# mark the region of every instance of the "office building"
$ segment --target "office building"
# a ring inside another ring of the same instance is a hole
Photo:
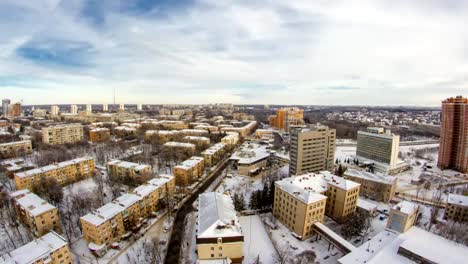
[[[468,221],[468,196],[457,194],[450,193],[452,194],[448,194],[447,201],[447,206],[445,210],[445,212],[444,219],[447,220],[457,222],[463,222],[467,223]]]
[[[108,104],[103,104],[102,109],[103,107],[103,112],[108,112],[109,111]]]
[[[32,145],[30,140],[24,140],[20,141],[17,141],[5,143],[0,143],[0,159],[14,158],[30,154],[32,153]]]
[[[119,104],[119,111],[123,112],[124,110],[125,112],[125,104]]]
[[[87,114],[91,114],[92,112],[92,105],[91,104],[87,104],[86,107],[86,112]]]
[[[176,186],[185,186],[189,185],[193,183],[201,177],[203,176],[204,170],[204,159],[205,158],[201,157],[194,156],[189,159],[174,167],[173,174],[176,179]]]
[[[297,237],[303,240],[309,238],[313,233],[312,225],[316,222],[323,222],[324,214],[338,222],[342,223],[354,215],[356,209],[360,185],[352,181],[333,175],[326,171],[319,174],[311,173],[287,178],[275,182],[275,193],[273,209],[273,215],[282,223],[296,234]]]
[[[394,134],[388,129],[374,127],[370,127],[365,131],[358,131],[357,138],[357,145],[356,156],[361,164],[365,164],[372,165],[375,171],[383,173],[394,174],[406,169],[406,166],[398,158],[400,140],[399,136]]]
[[[42,128],[42,142],[53,145],[62,144],[71,144],[76,143],[83,140],[83,126],[78,123],[74,124],[66,124],[47,127]]]
[[[72,256],[69,246],[65,238],[52,231],[10,252],[0,256],[0,263],[5,264],[71,264],[74,262]]]
[[[336,130],[319,124],[315,124],[305,128],[303,127],[297,127],[291,128],[290,167],[289,171],[290,175],[297,175],[311,172],[315,173],[326,170],[332,172],[334,167],[335,162],[334,158],[335,150]]]
[[[392,200],[395,195],[397,184],[397,177],[386,175],[376,174],[364,171],[357,170],[348,168],[344,173],[343,177],[350,180],[361,184],[360,195],[373,200],[380,202],[388,203]]]
[[[17,217],[35,236],[39,237],[53,230],[54,231],[61,232],[60,220],[58,216],[58,212],[56,207],[50,204],[35,194],[26,189],[14,192],[10,195],[14,202],[14,205]]]
[[[468,98],[464,98],[461,96],[456,96],[458,97],[445,99],[442,103],[441,130],[438,165],[441,169],[453,169],[463,173],[468,172]]]
[[[288,108],[284,108],[278,109],[276,115],[271,115],[269,118],[269,124],[271,128],[275,128],[281,131],[285,132],[289,132],[289,128],[292,126],[299,126],[304,125],[304,110],[294,107],[290,107]]]
[[[198,198],[198,204],[199,210],[198,215],[196,239],[198,260],[224,260],[229,259],[234,263],[242,263],[243,259],[243,246],[244,238],[231,197],[227,195],[215,192],[210,192],[206,193],[201,193]]]
[[[32,188],[33,184],[38,181],[43,177],[48,178],[53,178],[57,180],[62,186],[64,186],[88,177],[94,176],[95,168],[94,158],[78,158],[71,160],[38,168],[17,173],[14,174],[14,179],[17,190]]]
[[[232,146],[236,145],[239,141],[239,133],[235,132],[227,132],[227,135],[221,139],[221,142],[227,145],[228,146]]]
[[[391,208],[389,216],[387,223],[387,228],[402,233],[406,232],[409,229],[415,224],[418,218],[419,213],[420,213],[418,205],[414,203],[407,201],[403,200],[392,208]]]

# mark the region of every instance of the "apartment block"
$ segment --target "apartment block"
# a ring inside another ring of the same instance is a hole
[[[289,132],[289,128],[292,126],[299,126],[304,125],[304,110],[294,107],[290,107],[288,108],[284,108],[278,109],[276,115],[271,115],[269,118],[269,123],[270,127],[275,128],[281,131]]]
[[[134,177],[143,176],[143,175],[147,176],[152,174],[152,167],[149,165],[130,162],[118,160],[111,160],[113,161],[109,161],[107,165],[109,174],[116,177],[126,177],[124,176]]]
[[[221,132],[234,132],[238,133],[241,137],[246,137],[253,133],[258,126],[258,125],[257,121],[251,121],[242,126],[237,127],[229,126],[223,127],[219,126]],[[240,122],[243,123],[245,122]]]
[[[11,105],[10,115],[13,117],[18,117],[22,115],[22,106],[20,102],[18,102]]]
[[[267,146],[267,145],[260,144],[248,141],[243,144],[229,159],[235,162],[233,164],[237,167],[238,175],[250,176],[254,176],[256,175],[267,167],[269,158],[271,157],[271,153]]]
[[[102,255],[112,243],[117,242],[130,235],[132,231],[137,230],[140,226],[140,219],[155,215],[156,211],[160,209],[167,195],[172,196],[175,190],[175,180],[173,176],[165,175],[161,175],[160,177],[152,179],[147,183],[136,188],[131,192],[123,195],[113,201],[90,213],[80,218],[80,222],[82,227],[84,237],[88,243],[89,249],[97,255]]]
[[[150,142],[159,142],[157,143],[163,144],[172,141],[177,141],[182,136],[180,132],[176,130],[147,130],[145,133],[145,139]]]
[[[204,159],[206,167],[210,167],[214,165],[219,161],[221,160],[225,152],[226,144],[222,143],[218,143],[203,151],[201,154]]]
[[[95,128],[89,131],[89,140],[92,142],[96,143],[109,141],[110,139],[110,130],[107,128]]]
[[[32,188],[33,184],[41,179],[41,177],[50,178],[54,178],[63,186],[94,175],[95,169],[95,163],[93,158],[78,158],[72,160],[50,165],[43,167],[25,171],[14,174],[14,179],[17,190],[28,188]]]
[[[61,227],[59,218],[57,208],[30,191],[26,189],[15,192],[9,195],[14,201],[14,205],[17,217],[35,236],[39,237],[53,230],[56,231],[61,232]]]
[[[60,110],[59,106],[55,105],[52,105],[50,110],[50,114],[53,116],[58,116],[60,111]]]
[[[204,170],[204,158],[195,156],[187,160],[186,160],[179,165],[175,166],[173,170],[173,174],[176,179],[176,186],[186,186],[191,184],[195,182],[199,178],[203,176]]]
[[[71,252],[66,239],[52,231],[43,236],[32,241],[10,252],[0,256],[0,263],[5,264],[72,264],[73,260]]]
[[[181,142],[169,141],[171,142],[168,142],[163,145],[163,148],[167,150],[180,151],[188,152],[193,154],[196,150],[196,146],[194,144]]]
[[[60,144],[75,143],[83,140],[83,126],[80,124],[66,124],[62,125],[59,125],[47,127],[42,128],[42,142],[53,145]]]
[[[444,218],[446,220],[450,220],[456,222],[468,222],[468,196],[456,194],[450,194],[448,195],[447,200],[447,206],[445,210],[445,213]]]
[[[224,194],[213,192],[201,193],[198,198],[199,209],[197,225],[197,232],[196,237],[198,260],[222,260],[229,259],[234,263],[242,263],[243,259],[243,246],[244,238],[231,197]]]
[[[198,147],[205,146],[209,146],[210,143],[210,139],[208,137],[194,136],[185,136],[183,139],[185,142],[194,144],[195,145]]]
[[[184,129],[180,130],[180,133],[185,136],[197,136],[199,137],[204,136],[208,136],[209,134],[210,133],[206,130],[200,129]]]
[[[221,142],[227,145],[228,146],[232,146],[236,145],[239,141],[239,133],[235,132],[227,132],[227,135],[221,139]]]
[[[275,182],[275,196],[273,210],[274,216],[295,233],[298,238],[302,239],[306,239],[313,234],[312,227],[315,222],[323,222],[324,214],[338,222],[342,223],[354,215],[356,209],[360,185],[352,181],[333,175],[325,170],[319,174],[312,173],[286,178],[280,181]]]
[[[386,131],[382,128],[369,127],[366,131],[358,131],[357,138],[357,147],[356,154],[359,160],[364,162],[369,161],[384,164],[392,168],[396,166],[398,161],[399,146],[400,138],[398,135],[392,134],[390,130],[386,130]]]
[[[461,95],[454,98],[448,98],[442,102],[441,131],[438,166],[443,169],[453,169],[463,173],[468,171],[468,98],[463,98]]]
[[[322,171],[333,171],[335,160],[334,161],[335,150],[336,130],[319,124],[318,124],[307,127],[295,127],[291,128],[290,168],[289,173],[291,175],[298,175],[310,172],[316,173]]]
[[[18,141],[6,143],[1,143],[0,146],[0,159],[5,159],[18,157],[30,154],[32,153],[32,145],[30,140],[25,140],[21,141]]]
[[[395,195],[396,188],[397,184],[397,177],[392,177],[394,176],[376,174],[364,171],[360,171],[353,169],[348,168],[345,172],[343,176],[344,178],[358,183],[361,185],[360,190],[360,195],[373,200],[380,202],[388,203],[392,200]]]
[[[387,228],[391,229],[398,232],[403,233],[412,227],[416,223],[419,213],[419,207],[417,204],[407,201],[403,200],[392,208],[391,208],[387,224]]]

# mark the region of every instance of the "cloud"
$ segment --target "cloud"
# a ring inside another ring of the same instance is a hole
[[[222,101],[235,103],[302,104],[349,104],[438,105],[439,101],[466,87],[468,75],[467,41],[468,5],[467,1],[396,1],[384,0],[344,1],[306,0],[284,1],[228,1],[208,0],[160,1],[72,0],[68,1],[50,0],[25,1],[5,0],[0,3],[0,73],[0,89],[4,97],[20,97],[29,104],[68,103],[99,103],[111,101],[113,88],[118,89],[118,100],[127,103],[205,103]]]

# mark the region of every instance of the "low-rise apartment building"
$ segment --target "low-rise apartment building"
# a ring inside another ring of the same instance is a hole
[[[80,124],[62,124],[64,125],[59,125],[47,127],[42,128],[42,142],[53,145],[70,143],[70,144],[78,142],[83,140],[83,126]]]
[[[156,142],[162,144],[166,143],[167,142],[179,140],[181,138],[181,134],[179,131],[175,130],[147,130],[145,133],[145,137],[146,141],[151,142]]]
[[[231,156],[230,160],[234,161],[235,166],[237,166],[237,170],[239,175],[250,176],[254,176],[258,174],[261,170],[267,167],[269,157],[271,156],[271,152],[266,145],[258,144],[250,141],[244,143],[239,150],[238,150]]]
[[[360,185],[352,181],[333,175],[326,171],[317,174],[311,173],[303,175],[286,178],[280,181],[275,182],[275,196],[273,210],[273,215],[294,232],[300,239],[306,239],[312,235],[312,225],[316,222],[323,222],[323,213],[338,222],[344,222],[354,215],[356,209]]]
[[[163,146],[163,148],[167,150],[178,151],[182,151],[194,154],[196,150],[196,146],[195,145],[190,143],[178,142],[171,141],[166,143]]]
[[[30,140],[21,140],[23,141],[18,141],[5,143],[1,143],[0,146],[0,159],[5,159],[18,157],[30,154],[32,153],[32,145]]]
[[[214,165],[219,161],[220,161],[223,156],[225,152],[226,144],[224,143],[218,143],[203,151],[201,154],[204,159],[206,167],[210,167]]]
[[[198,147],[201,147],[206,146],[206,147],[210,145],[210,140],[208,137],[194,136],[185,136],[183,139],[185,142],[194,144],[195,145]]]
[[[235,132],[227,132],[227,135],[221,139],[221,142],[227,145],[228,146],[232,146],[236,145],[239,141],[239,133]]]
[[[175,189],[175,180],[173,176],[167,175],[161,175],[136,188],[130,193],[125,194],[96,210],[80,218],[80,222],[82,227],[84,237],[88,243],[89,250],[98,255],[102,255],[112,243],[117,242],[131,234],[131,231],[138,229],[141,223],[140,219],[155,215],[156,211],[162,207],[167,195],[173,196]]]
[[[203,175],[204,171],[204,158],[202,157],[194,156],[187,160],[186,160],[179,165],[175,166],[173,170],[173,174],[176,179],[176,186],[186,186],[191,184]]]
[[[403,233],[409,229],[416,223],[419,213],[419,207],[417,204],[407,201],[403,200],[392,208],[391,208],[387,224],[387,228],[394,230],[398,232]]]
[[[14,179],[17,190],[28,188],[32,188],[33,184],[38,181],[43,177],[48,178],[55,178],[60,184],[64,186],[82,179],[88,177],[93,176],[95,171],[95,163],[93,158],[79,158],[71,160],[38,168],[17,173],[14,174]]]
[[[396,188],[397,184],[397,177],[392,177],[394,176],[376,174],[364,171],[361,171],[353,169],[347,169],[343,176],[345,178],[361,184],[360,191],[360,195],[380,202],[388,203],[392,200],[395,195]]]
[[[116,177],[124,177],[128,176],[134,178],[134,177],[143,176],[148,176],[152,174],[152,168],[150,165],[134,163],[132,162],[117,160],[111,160],[113,161],[109,161],[107,165],[109,174]]]
[[[452,193],[448,195],[447,200],[447,206],[445,212],[444,218],[445,220],[449,220],[457,222],[468,222],[468,196],[456,194]]]
[[[21,190],[15,192],[10,195],[13,199],[17,217],[35,236],[39,237],[53,230],[54,231],[61,232],[61,227],[59,218],[57,208],[28,190]]]
[[[0,256],[0,263],[5,264],[72,264],[73,260],[71,252],[66,239],[52,231],[43,236],[32,241],[10,252]]]
[[[89,131],[89,140],[94,143],[105,142],[109,140],[110,140],[110,130],[107,128],[95,128]]]
[[[200,260],[222,260],[229,259],[234,263],[242,263],[243,259],[243,244],[244,238],[231,197],[224,194],[213,192],[199,194],[198,200],[199,208],[196,239],[198,258]]]

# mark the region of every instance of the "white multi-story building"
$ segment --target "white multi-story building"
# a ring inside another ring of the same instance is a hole
[[[50,109],[51,115],[55,116],[59,115],[60,110],[58,106],[57,105],[53,105],[52,107],[51,105],[51,111]]]
[[[108,104],[103,104],[103,112],[108,112]]]
[[[92,106],[93,105],[89,104],[87,105],[86,106],[86,112],[88,113],[92,113]]]
[[[71,105],[70,110],[71,108],[70,113],[75,114],[79,113],[78,112],[78,106],[76,105]]]

